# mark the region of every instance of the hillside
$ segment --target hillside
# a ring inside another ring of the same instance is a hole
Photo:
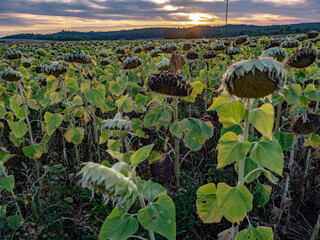
[[[95,32],[93,31],[87,32],[67,31],[63,30],[60,32],[49,34],[37,34],[31,33],[11,35],[1,38],[4,39],[24,39],[47,40],[61,41],[98,40],[113,40],[124,39],[128,40],[139,39],[156,39],[163,38],[167,39],[184,38],[209,38],[218,37],[235,36],[244,34],[254,36],[285,34],[292,34],[305,33],[311,30],[316,30],[320,31],[320,22],[316,23],[308,23],[285,25],[258,26],[256,25],[228,25],[227,28],[224,26],[198,26],[187,28],[148,28],[128,30],[101,32]]]

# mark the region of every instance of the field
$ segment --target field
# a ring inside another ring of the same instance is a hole
[[[315,30],[306,34],[257,37],[242,36],[222,39],[161,40],[143,41],[21,42],[0,42],[0,177],[0,240],[62,239],[114,239],[188,239],[192,240],[219,239],[255,239],[259,240],[280,239],[319,239],[320,217],[320,88],[320,35]]]

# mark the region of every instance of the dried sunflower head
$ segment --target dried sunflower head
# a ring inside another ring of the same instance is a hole
[[[210,45],[210,50],[219,51],[223,51],[225,48],[225,46],[226,45],[217,43],[215,44],[211,46]]]
[[[27,60],[24,60],[21,62],[23,67],[26,68],[30,68],[32,66],[31,61]]]
[[[241,35],[243,36],[238,36],[235,40],[235,44],[238,45],[240,45],[246,42],[248,37],[247,35]]]
[[[281,40],[279,39],[273,39],[275,40],[271,40],[265,43],[265,50],[271,48],[276,47],[280,47],[281,43]]]
[[[205,52],[203,55],[203,58],[206,59],[211,59],[216,57],[217,56],[217,52],[215,51],[207,51],[209,52]]]
[[[161,48],[161,51],[165,53],[171,53],[175,52],[178,48],[178,46],[174,43],[168,43],[164,44]]]
[[[298,50],[287,60],[287,64],[292,67],[297,68],[303,68],[307,67],[313,63],[316,59],[316,52],[314,49],[310,48],[303,48],[299,50]]]
[[[72,62],[84,64],[88,64],[92,62],[92,57],[87,54],[81,51],[75,51],[68,53],[64,58],[64,60],[68,62]]]
[[[193,88],[189,81],[181,75],[169,72],[161,72],[157,74],[155,74],[148,79],[148,87],[151,91],[155,92],[172,97],[185,97],[189,96],[192,92]]]
[[[292,121],[291,128],[292,132],[295,134],[303,135],[307,135],[313,133],[315,133],[320,127],[320,114],[311,112],[306,112],[302,114],[302,115],[294,117]]]
[[[318,59],[320,59],[320,49],[316,52],[317,58]]]
[[[23,78],[21,74],[21,73],[18,72],[11,69],[6,69],[0,72],[0,79],[2,79],[9,82],[14,82],[19,81]]]
[[[103,50],[104,51],[101,51],[97,54],[101,57],[106,58],[113,55],[112,54],[111,52],[107,52]]]
[[[46,56],[47,54],[45,50],[41,49],[37,49],[36,52],[37,55],[42,56]]]
[[[257,43],[253,42],[249,44],[249,47],[253,48],[257,47]]]
[[[157,70],[162,71],[168,71],[168,70],[170,66],[170,60],[166,58],[163,58],[163,60],[159,62],[156,66]]]
[[[142,47],[138,46],[134,48],[133,51],[135,53],[141,53],[142,51]]]
[[[58,77],[63,74],[64,74],[68,71],[68,67],[64,65],[60,64],[56,62],[51,63],[53,64],[47,65],[43,65],[42,67],[43,73],[47,74],[48,75],[53,75],[54,77]]]
[[[192,46],[191,42],[187,42],[189,41],[185,42],[182,44],[182,47],[183,51],[187,51],[191,49],[192,47]]]
[[[237,47],[231,47],[227,49],[227,54],[230,56],[232,56],[240,53],[240,49]]]
[[[108,65],[112,63],[109,59],[105,58],[101,58],[103,59],[100,59],[100,63],[103,67],[104,66]]]
[[[186,58],[190,60],[194,60],[199,58],[199,53],[197,52],[191,51],[193,52],[188,52],[186,56]]]
[[[122,116],[120,112],[118,112],[113,119],[108,119],[103,121],[102,124],[103,127],[112,130],[131,130],[132,128],[132,123],[129,118],[125,117],[126,118],[122,118]]]
[[[301,42],[307,39],[307,35],[305,34],[301,34],[297,36],[296,39],[300,42]]]
[[[125,48],[123,47],[118,47],[114,50],[116,54],[125,54],[126,52],[125,53]]]
[[[238,62],[231,66],[228,70],[223,76],[222,81],[223,81],[223,85],[230,94],[238,97],[245,98],[259,98],[267,96],[273,93],[273,92],[282,90],[284,84],[287,78],[285,71],[281,64],[278,62],[269,58],[254,58],[252,59]]]
[[[123,69],[133,69],[139,67],[141,64],[142,66],[142,60],[137,57],[133,56],[134,57],[128,57],[123,61],[122,65]]]
[[[144,51],[148,52],[154,50],[155,48],[154,44],[151,42],[149,42],[143,46],[144,50]]]
[[[300,43],[297,39],[289,39],[285,40],[283,43],[282,41],[281,47],[284,48],[294,48],[299,47]]]
[[[281,62],[286,58],[286,54],[285,50],[281,49],[283,48],[277,47],[273,47],[275,48],[270,48],[266,50],[262,53],[261,58],[263,58],[272,57],[272,58],[277,60],[277,61]]]
[[[138,193],[138,189],[134,182],[127,177],[123,175],[120,171],[122,167],[117,166],[124,163],[115,164],[111,169],[103,165],[91,162],[83,164],[85,165],[80,172],[82,176],[82,187],[95,191],[102,193],[104,198],[107,202],[111,199],[113,203],[117,202],[120,206],[125,203],[128,202],[132,203],[135,199]]]
[[[312,38],[316,38],[319,34],[319,32],[317,31],[311,31],[307,33],[307,36],[310,40]]]
[[[22,53],[19,51],[14,49],[12,50],[6,51],[4,54],[4,59],[11,60],[20,59],[22,57]]]
[[[152,50],[150,54],[152,56],[150,57],[156,58],[154,57],[159,57],[161,55],[162,51],[159,49],[155,49],[153,50]]]

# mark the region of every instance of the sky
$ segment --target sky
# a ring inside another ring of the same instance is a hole
[[[196,25],[222,25],[225,21],[225,16],[226,0],[0,0],[0,37],[18,33],[54,33],[62,30],[85,31],[110,31],[124,29],[128,29],[150,27],[168,27],[173,26],[184,27]],[[264,25],[300,23],[313,22],[320,22],[320,0],[229,0],[229,8],[228,23],[235,24],[245,24]]]

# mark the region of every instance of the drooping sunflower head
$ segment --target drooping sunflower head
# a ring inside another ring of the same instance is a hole
[[[116,114],[113,119],[107,119],[102,122],[102,126],[105,128],[112,130],[131,130],[132,128],[132,123],[129,118],[125,117],[123,118],[120,112]]]
[[[169,72],[162,72],[155,74],[148,79],[148,86],[151,91],[155,92],[172,97],[185,97],[190,96],[191,93],[193,88],[189,81],[181,75]]]
[[[20,51],[13,49],[5,52],[3,57],[5,58],[3,59],[11,60],[20,59],[22,57],[22,53]]]
[[[240,45],[246,42],[248,37],[247,35],[240,35],[242,36],[238,36],[235,40],[235,44],[237,45]]]
[[[313,63],[316,59],[316,52],[314,49],[310,48],[304,48],[297,50],[292,56],[291,55],[287,61],[287,63],[290,67],[299,68],[303,68],[307,67]]]
[[[291,39],[288,39],[282,42],[281,45],[282,48],[294,48],[299,47],[300,43],[297,39],[289,38]]]
[[[175,52],[178,48],[178,46],[174,43],[168,43],[164,44],[161,48],[161,52],[162,51],[165,53],[171,53]]]
[[[23,67],[26,68],[30,68],[32,65],[31,61],[27,60],[24,60],[21,62]]]
[[[204,53],[203,56],[204,59],[211,59],[216,57],[217,56],[217,52],[215,51],[208,51]]]
[[[152,50],[150,54],[152,58],[155,58],[160,56],[162,52],[160,49],[156,49]]]
[[[74,51],[65,55],[64,60],[68,62],[73,62],[83,64],[88,64],[92,62],[92,60],[91,56],[81,51]]]
[[[162,71],[168,71],[168,70],[170,66],[170,60],[166,58],[163,58],[163,60],[159,62],[156,66],[157,70]]]
[[[191,49],[192,47],[192,43],[188,41],[186,43],[185,41],[182,45],[182,47],[183,51],[187,51]]]
[[[298,116],[294,117],[292,120],[291,127],[291,131],[295,134],[303,135],[307,135],[313,133],[315,133],[320,127],[320,114],[312,112],[306,112]]]
[[[199,53],[198,52],[190,51],[192,52],[188,52],[186,56],[186,58],[190,60],[194,60],[199,58]]]
[[[43,65],[42,67],[43,73],[47,74],[48,75],[53,75],[54,77],[58,77],[63,74],[64,74],[68,71],[68,67],[62,64],[56,63],[58,62],[53,62],[52,64],[48,65]]]
[[[91,162],[83,164],[85,165],[80,172],[82,176],[82,187],[101,193],[107,202],[110,198],[113,202],[117,202],[121,206],[123,203],[130,202],[132,203],[135,199],[138,193],[138,189],[135,183],[118,171],[119,168],[115,165],[111,168],[107,167],[103,165]]]
[[[287,77],[286,73],[282,65],[278,62],[269,58],[253,58],[253,59],[241,61],[236,63],[229,68],[222,78],[223,86],[230,94],[238,97],[245,98],[261,98],[269,95],[275,92],[282,90]]]
[[[106,58],[102,58],[101,60],[100,58],[100,63],[102,66],[106,66],[111,64],[112,63],[111,60],[110,60]]]
[[[23,78],[21,74],[22,73],[18,73],[20,72],[7,68],[9,69],[2,70],[0,73],[0,79],[10,82],[15,82],[19,81]]]
[[[273,47],[275,48],[270,48],[266,50],[262,53],[261,58],[273,57],[271,58],[275,59],[280,62],[284,62],[282,61],[286,58],[286,54],[285,50],[279,47]]]
[[[134,56],[132,57],[128,57],[123,61],[122,65],[123,69],[133,69],[139,67],[141,64],[142,66],[142,60],[139,58]]]
[[[318,31],[311,31],[307,33],[307,37],[310,39],[318,37],[319,33]]]

